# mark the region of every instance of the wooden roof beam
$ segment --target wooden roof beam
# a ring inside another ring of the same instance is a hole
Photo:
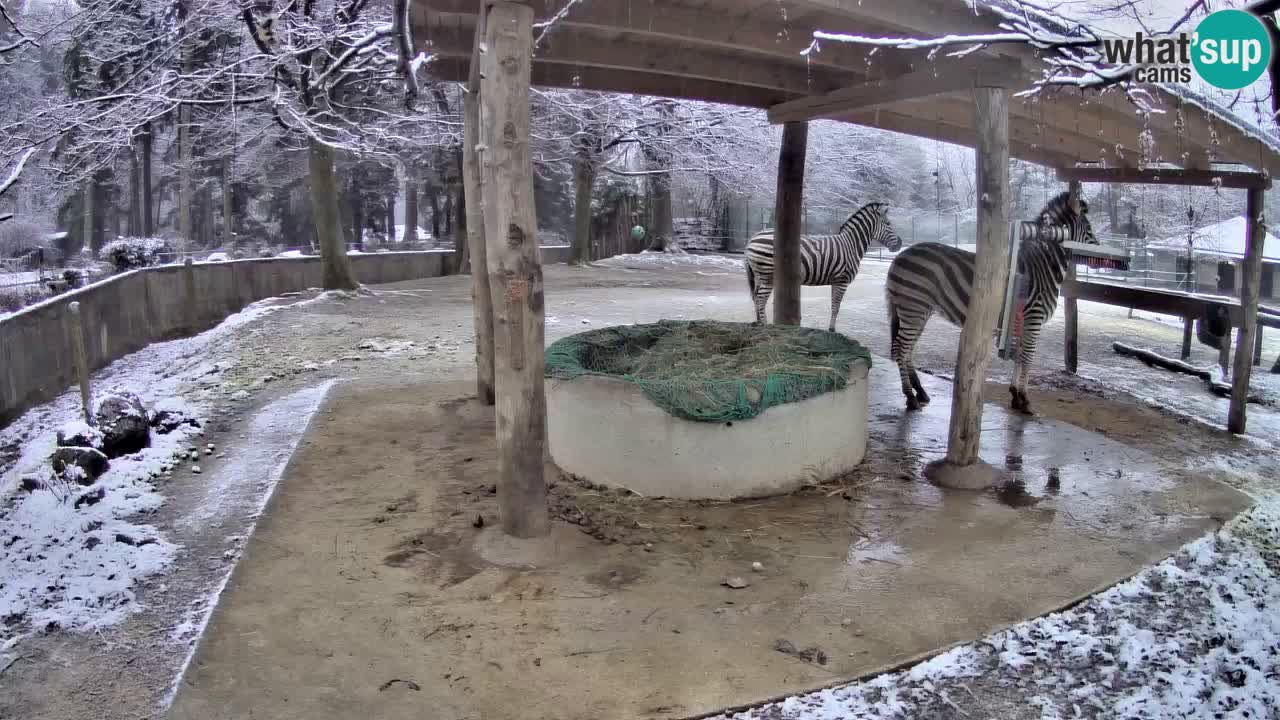
[[[875,49],[844,43],[827,44],[820,52],[806,57],[799,54],[812,42],[811,31],[797,27],[786,33],[780,33],[777,9],[766,19],[755,6],[744,8],[741,3],[692,5],[649,1],[645,2],[584,2],[572,8],[547,35],[543,44],[554,43],[561,32],[575,28],[614,33],[624,32],[688,47],[725,49],[751,59],[767,57],[801,67],[837,68],[862,74],[898,74],[909,71],[917,59],[923,61],[925,52],[885,48]],[[479,5],[478,0],[413,0],[411,15],[416,37],[422,34],[418,30],[433,22],[430,17],[442,14],[475,16]],[[526,0],[534,7],[536,22],[546,22],[564,7],[564,0]]]
[[[1058,180],[1098,183],[1121,183],[1202,186],[1210,187],[1220,184],[1221,188],[1266,190],[1271,188],[1272,183],[1269,175],[1255,172],[1235,171],[1194,170],[1175,168],[1150,168],[1146,169],[1126,168],[1110,168],[1079,166],[1057,169]]]
[[[779,104],[768,110],[769,121],[774,124],[836,117],[850,112],[869,109],[908,100],[971,89],[975,87],[1010,87],[1018,78],[1017,65],[998,59],[979,58],[968,61],[958,61],[941,69],[932,67],[898,76],[886,78],[836,90],[820,96],[807,97]]]
[[[850,71],[780,63],[758,55],[742,56],[725,49],[674,47],[636,37],[605,37],[591,30],[568,27],[561,29],[534,51],[533,65],[559,64],[579,68],[595,68],[623,71],[636,71],[682,78],[728,83],[748,88],[762,88],[796,95],[838,87],[859,77]],[[429,50],[439,57],[471,57],[476,16],[458,15],[434,15],[428,28]]]

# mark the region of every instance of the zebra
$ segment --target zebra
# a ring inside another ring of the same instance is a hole
[[[910,246],[893,260],[887,274],[885,290],[890,325],[891,359],[897,363],[908,411],[917,410],[930,399],[922,386],[913,361],[914,348],[929,318],[936,311],[952,324],[960,327],[964,325],[974,278],[975,253],[928,241]],[[1031,414],[1026,384],[1041,327],[1054,313],[1070,254],[1061,242],[1044,239],[1024,241],[1019,250],[1018,269],[1027,279],[1027,291],[1014,375],[1010,387],[1012,409]],[[1049,201],[1041,212],[1041,223],[1069,227],[1071,241],[1097,244],[1088,216],[1088,204],[1079,198],[1079,212],[1073,210],[1070,192],[1063,192]]]
[[[871,242],[877,242],[893,253],[901,247],[901,240],[892,228],[885,203],[874,202],[866,205],[849,216],[836,234],[823,236],[803,236],[800,242],[801,284],[811,286],[831,285],[832,299],[829,331],[834,331],[839,308],[847,288],[857,275],[861,261]],[[748,285],[754,304],[757,324],[764,324],[765,307],[773,288],[774,260],[774,230],[768,229],[754,235],[746,248],[746,272]]]

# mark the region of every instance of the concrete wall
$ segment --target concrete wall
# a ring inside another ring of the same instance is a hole
[[[215,325],[254,301],[323,285],[319,257],[259,259],[150,268],[120,274],[25,309],[0,322],[0,428],[32,406],[50,400],[65,391],[75,380],[66,322],[68,303],[80,302],[88,360],[94,371],[151,343],[195,334]],[[370,285],[449,275],[456,270],[452,251],[359,254],[350,256],[359,282]],[[543,247],[543,263],[568,262],[569,247]]]

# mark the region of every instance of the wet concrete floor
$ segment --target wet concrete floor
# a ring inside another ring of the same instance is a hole
[[[493,412],[465,399],[471,382],[398,385],[349,383],[335,387],[288,469],[217,610],[171,712],[172,718],[580,718],[683,717],[850,679],[1055,609],[1128,576],[1216,526],[1249,503],[1242,494],[1091,432],[1058,421],[1011,416],[1003,406],[985,406],[983,457],[1009,471],[1011,482],[986,492],[942,490],[922,479],[923,464],[944,455],[950,402],[948,382],[924,377],[934,402],[922,412],[904,417],[893,365],[877,356],[871,375],[870,441],[864,466],[841,482],[779,498],[733,503],[680,503],[594,490],[561,479],[551,491],[556,530],[537,565],[495,561]]]

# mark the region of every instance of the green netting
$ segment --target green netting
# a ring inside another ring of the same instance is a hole
[[[546,377],[568,380],[586,375],[607,376],[636,383],[650,400],[674,416],[693,421],[720,422],[752,418],[772,406],[798,401],[845,387],[851,363],[860,359],[870,365],[870,353],[858,342],[837,333],[808,328],[709,321],[662,321],[655,324],[609,327],[576,334],[556,341],[546,351]]]

